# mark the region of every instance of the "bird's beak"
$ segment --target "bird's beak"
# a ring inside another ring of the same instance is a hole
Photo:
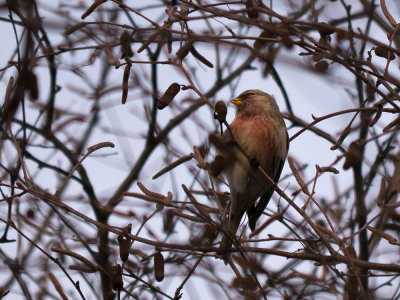
[[[232,103],[237,106],[239,106],[243,104],[243,99],[239,98],[235,98],[231,100],[230,99],[230,103]]]

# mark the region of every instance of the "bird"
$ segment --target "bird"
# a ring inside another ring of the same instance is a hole
[[[232,247],[232,239],[236,234],[244,214],[247,213],[250,229],[254,232],[257,221],[265,209],[274,191],[274,187],[262,173],[258,167],[265,171],[276,184],[280,177],[287,155],[289,147],[289,142],[287,129],[275,99],[270,95],[260,90],[255,89],[245,91],[231,101],[237,108],[235,118],[224,132],[221,139],[223,147],[217,148],[215,157],[219,160],[224,159],[225,161],[222,173],[227,180],[230,188],[230,204],[229,217],[224,226],[226,234],[222,237],[218,253],[225,253]]]

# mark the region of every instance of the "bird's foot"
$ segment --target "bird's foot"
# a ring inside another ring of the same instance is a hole
[[[230,259],[231,259],[229,249],[230,248],[229,241],[227,246],[226,241],[223,240],[221,244],[216,253],[219,256],[217,257],[223,260],[225,265],[227,265]]]
[[[258,167],[260,165],[260,161],[258,159],[254,158],[253,157],[250,161],[250,165],[254,167]]]

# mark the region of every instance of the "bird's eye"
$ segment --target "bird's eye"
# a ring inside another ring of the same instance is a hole
[[[253,95],[255,95],[255,93],[248,93],[243,96],[246,98],[247,98]]]

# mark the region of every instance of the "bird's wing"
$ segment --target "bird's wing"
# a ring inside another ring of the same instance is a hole
[[[224,160],[224,168],[220,171],[225,172],[225,175],[230,183],[241,186],[243,190],[246,187],[249,180],[248,170],[250,166],[246,157],[241,151],[239,146],[237,142],[233,137],[230,131],[226,130],[223,135],[221,141],[225,148],[216,150],[216,156],[222,156]]]
[[[258,219],[262,214],[269,202],[270,198],[271,198],[274,191],[274,190],[273,186],[271,186],[261,195],[260,199],[255,207],[254,206],[250,207],[247,211],[247,213],[249,220],[249,225],[251,230],[254,231],[255,229],[256,223]],[[279,160],[278,165],[278,167],[274,177],[273,178],[273,179],[276,184],[279,180],[285,161],[286,157],[286,154],[285,157],[276,157],[277,160]],[[286,133],[286,153],[288,152],[289,146],[289,140],[287,132]]]
[[[225,130],[220,140],[224,146],[224,149],[217,148],[216,153],[216,155],[219,155],[225,157],[226,157],[232,154],[230,153],[232,152],[231,147],[235,147],[237,144],[236,142],[229,131],[227,130]]]

